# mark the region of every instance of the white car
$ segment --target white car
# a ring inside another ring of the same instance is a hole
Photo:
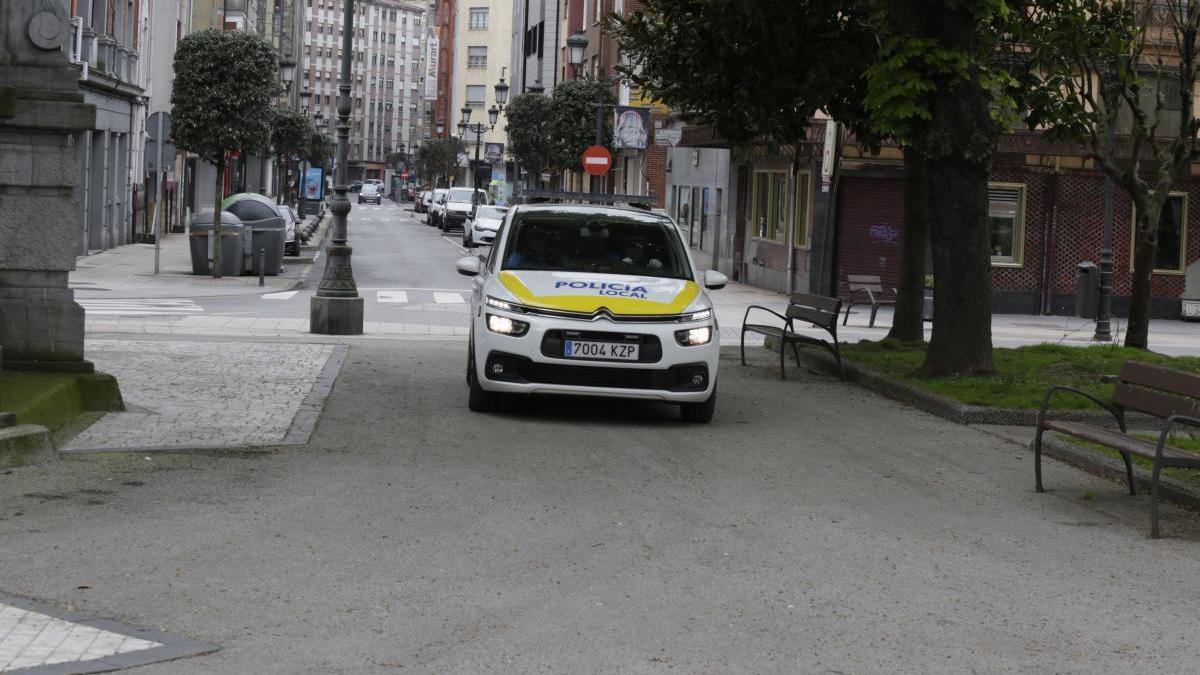
[[[481,205],[489,205],[491,201],[487,192],[481,189],[461,188],[451,188],[447,194],[444,206],[439,213],[439,227],[444,233],[453,228],[465,228],[465,223],[469,219],[474,208]]]
[[[504,207],[492,206],[478,206],[474,218],[469,218],[465,223],[463,229],[463,246],[467,248],[473,248],[479,245],[488,245],[492,244],[508,209]]]
[[[722,288],[728,280],[721,272],[696,270],[673,220],[645,211],[613,207],[568,205],[519,205],[510,208],[488,257],[468,256],[455,263],[459,273],[473,278],[467,375],[470,410],[481,412],[495,409],[501,396],[508,394],[562,394],[654,400],[680,404],[684,420],[710,422],[715,411],[719,342],[717,321],[707,291]]]
[[[450,189],[434,189],[431,195],[426,216],[426,224],[435,226],[439,226],[441,214],[444,209],[446,197]]]

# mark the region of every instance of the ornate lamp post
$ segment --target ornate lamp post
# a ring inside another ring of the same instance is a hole
[[[574,79],[580,79],[580,71],[584,61],[586,51],[589,41],[584,33],[581,31],[573,34],[567,38],[566,42],[568,54],[568,62],[573,67]]]
[[[354,30],[354,0],[343,0],[342,41],[339,85],[337,135],[337,163],[334,192],[330,208],[333,215],[331,245],[327,248],[325,269],[316,294],[310,301],[310,332],[334,335],[357,335],[363,333],[363,300],[358,294],[351,264],[352,248],[348,245],[347,218],[351,209],[346,178],[351,106],[350,98],[351,82],[352,37]]]
[[[472,167],[472,188],[477,190],[479,181],[478,176],[480,157],[480,150],[483,134],[494,129],[506,104],[510,87],[502,76],[494,87],[496,102],[488,110],[488,124],[478,123],[470,124],[472,109],[466,105],[460,110],[461,118],[458,128],[465,142],[468,131],[474,135],[475,149],[475,155]],[[473,192],[472,205],[477,206],[478,192]]]

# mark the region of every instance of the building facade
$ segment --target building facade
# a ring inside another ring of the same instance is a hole
[[[352,180],[371,178],[383,179],[388,168],[387,159],[390,153],[415,147],[425,135],[424,77],[426,5],[415,0],[361,0],[355,3],[355,20],[352,41],[350,137],[348,151],[348,177]],[[303,45],[299,83],[311,93],[310,114],[320,113],[330,121],[331,134],[337,117],[337,102],[341,52],[342,2],[338,0],[308,0],[304,10]]]
[[[512,17],[511,0],[463,0],[457,4],[451,81],[450,114],[456,133],[463,107],[471,110],[470,124],[489,125],[488,109],[495,105],[494,88],[502,76],[507,78],[511,59]],[[498,196],[506,195],[508,179],[505,159],[506,119],[500,115],[494,128],[479,134],[468,132],[462,136],[466,145],[467,165],[463,170],[462,184],[496,189]]]
[[[95,128],[77,134],[76,142],[81,167],[74,197],[78,207],[76,230],[79,234],[77,254],[83,255],[134,241],[140,214],[134,207],[142,193],[141,168],[145,114],[144,89],[148,74],[140,52],[146,39],[150,9],[147,0],[63,0],[64,8],[71,19],[72,30],[64,49],[79,71],[80,86],[86,103],[96,106]]]
[[[560,17],[562,8],[567,4],[556,0],[514,0],[511,38],[510,83],[512,96],[532,91],[550,94],[560,78],[561,69],[560,59],[562,55],[559,48],[566,37],[562,34],[564,24]]]

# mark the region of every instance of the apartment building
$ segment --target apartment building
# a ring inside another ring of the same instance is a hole
[[[549,94],[560,80],[561,56],[559,49],[565,39],[563,32],[563,23],[560,18],[561,10],[567,3],[556,0],[514,0],[513,5],[511,67],[510,83],[512,96],[536,90]]]
[[[507,78],[511,59],[512,23],[513,14],[510,0],[460,0],[456,6],[454,46],[450,96],[450,121],[455,133],[464,107],[471,110],[470,124],[489,124],[488,110],[495,104],[494,88],[502,76]],[[482,134],[468,132],[463,135],[470,164],[465,172],[463,184],[472,185],[477,174],[480,187],[488,188],[496,180],[496,190],[506,189],[507,181],[505,156],[506,120],[501,114],[495,127]],[[480,158],[478,166],[474,163],[476,155]]]
[[[347,174],[350,179],[384,178],[388,167],[386,163],[389,152],[414,148],[425,135],[424,70],[427,7],[419,0],[360,0],[354,4],[355,11],[352,41],[350,136],[349,140]],[[308,0],[304,13],[302,63],[297,83],[311,93],[310,114],[318,112],[331,121],[331,134],[337,117],[337,101],[341,58],[343,6],[341,0]]]
[[[150,11],[146,0],[62,0],[71,20],[71,35],[63,49],[78,68],[81,89],[85,102],[96,106],[95,128],[80,133],[76,139],[80,163],[79,177],[74,195],[78,208],[77,233],[77,253],[81,255],[131,242],[138,225],[134,204],[141,192],[142,137],[145,118],[144,90],[148,74],[140,53],[148,36],[145,27]]]

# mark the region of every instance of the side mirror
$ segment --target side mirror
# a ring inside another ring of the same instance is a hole
[[[727,276],[715,270],[707,270],[704,274],[704,284],[707,289],[716,290],[723,288],[728,282]]]
[[[481,259],[477,256],[467,256],[456,261],[456,268],[459,274],[466,276],[477,276],[481,270]]]

